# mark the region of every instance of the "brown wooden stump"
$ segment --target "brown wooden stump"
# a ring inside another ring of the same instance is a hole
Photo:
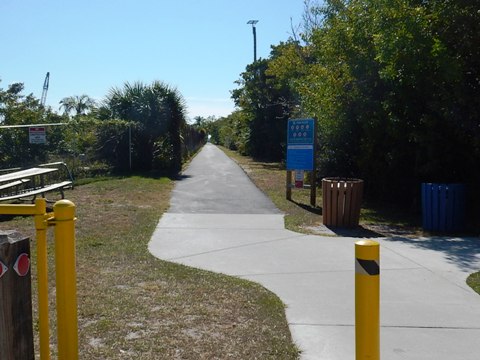
[[[0,359],[5,360],[34,359],[32,315],[31,282],[30,265],[30,240],[16,231],[1,231],[0,234],[0,276]]]
[[[363,192],[363,180],[358,179],[322,178],[323,206],[322,212],[323,216],[323,224],[327,226],[336,227],[354,227],[358,226]]]

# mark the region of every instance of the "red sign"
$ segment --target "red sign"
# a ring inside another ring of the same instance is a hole
[[[18,275],[23,277],[23,276],[27,275],[30,267],[30,260],[27,253],[23,253],[18,256],[13,268]]]
[[[0,279],[8,270],[7,266],[1,262],[0,263]]]

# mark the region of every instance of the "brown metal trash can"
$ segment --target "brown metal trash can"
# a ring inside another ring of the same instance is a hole
[[[323,216],[323,224],[327,226],[336,227],[354,227],[358,226],[363,192],[363,180],[358,179],[322,178],[323,206],[322,212]]]

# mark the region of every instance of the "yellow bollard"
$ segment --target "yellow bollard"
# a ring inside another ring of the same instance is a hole
[[[78,330],[77,307],[76,280],[75,230],[74,224],[75,218],[75,206],[71,201],[65,200],[59,200],[54,205],[54,218],[52,222],[55,224],[55,251],[56,273],[56,291],[58,346],[58,360],[74,360],[78,359]]]
[[[48,228],[46,220],[46,201],[43,197],[35,200],[36,211],[34,217],[36,233],[37,263],[38,300],[39,326],[40,360],[50,360],[49,334],[49,316],[48,293],[48,272],[47,249],[47,228]]]
[[[369,240],[362,240],[355,243],[355,312],[356,354],[356,360],[380,360],[380,313],[379,309],[380,303],[380,278],[379,255],[379,243]]]

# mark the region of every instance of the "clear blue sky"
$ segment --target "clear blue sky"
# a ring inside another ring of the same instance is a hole
[[[97,100],[101,100],[113,86],[121,87],[124,82],[141,81],[148,84],[155,80],[161,80],[177,88],[187,101],[190,117],[211,115],[220,116],[228,115],[234,107],[229,94],[240,74],[253,59],[253,38],[251,26],[246,24],[249,19],[259,20],[257,27],[257,56],[265,58],[269,56],[270,46],[287,40],[291,33],[290,17],[295,25],[301,23],[304,0],[78,0],[0,0],[0,88],[4,89],[13,82],[24,82],[26,94],[31,93],[40,98],[46,73],[50,71],[50,84],[46,103],[57,111],[59,101],[66,96],[86,94]]]

